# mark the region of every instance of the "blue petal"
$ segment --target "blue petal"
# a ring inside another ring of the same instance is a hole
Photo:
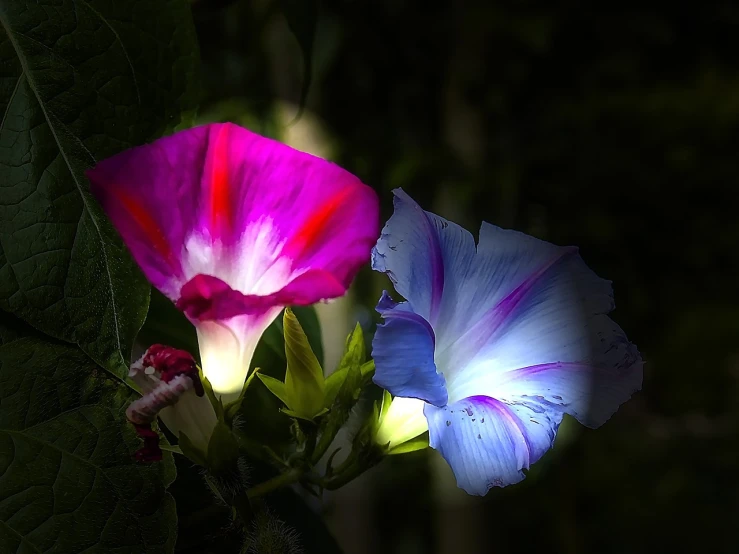
[[[412,310],[433,325],[444,320],[443,313],[448,313],[457,307],[459,297],[463,292],[465,280],[475,256],[475,243],[471,234],[459,226],[424,210],[400,188],[394,191],[394,213],[385,226],[372,254],[372,269],[388,274],[397,292],[407,299]]]
[[[587,341],[594,341],[587,348],[590,352],[580,361],[566,361],[530,365],[504,373],[502,381],[496,385],[497,397],[505,401],[529,402],[533,398],[574,417],[584,425],[593,428],[603,425],[632,394],[642,388],[643,362],[635,346],[627,340],[621,329],[605,315],[593,319],[586,328]]]
[[[474,495],[484,495],[494,486],[502,487],[519,482],[524,478],[523,469],[527,469],[541,457],[552,445],[561,417],[542,408],[537,411],[526,406],[508,405],[486,396],[472,396],[441,408],[427,405],[424,412],[428,420],[430,435],[430,446],[440,452],[454,472],[459,487]]]
[[[445,373],[451,401],[473,395],[488,395],[507,402],[527,403],[531,398],[571,415],[588,426],[596,427],[603,424],[641,385],[643,363],[635,346],[628,341],[623,331],[605,314],[613,307],[610,283],[597,277],[573,251],[543,272],[536,273],[523,283],[524,294],[508,296],[502,300],[450,347],[440,352],[437,346],[437,363]]]
[[[378,326],[374,337],[372,354],[375,364],[374,382],[395,396],[418,398],[435,405],[444,405],[447,401],[447,393],[443,376],[437,373],[434,357],[435,338],[432,328],[426,320],[411,310],[408,303],[395,304],[384,291],[377,308],[385,320],[384,324]]]

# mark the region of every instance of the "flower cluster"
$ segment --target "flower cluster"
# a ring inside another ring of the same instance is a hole
[[[388,392],[369,429],[373,449],[386,453],[404,452],[427,443],[450,464],[461,488],[472,494],[484,494],[492,487],[513,484],[551,447],[565,413],[592,427],[600,426],[641,386],[642,362],[638,352],[607,314],[613,309],[611,285],[589,270],[574,247],[561,247],[483,222],[477,243],[468,230],[424,210],[402,190],[395,190],[395,211],[380,234],[378,201],[374,192],[353,175],[333,164],[228,123],[197,127],[124,152],[102,162],[88,172],[93,191],[149,281],[180,308],[197,329],[203,376],[214,395],[205,394],[198,367],[191,354],[159,345],[152,346],[129,374],[143,396],[128,407],[127,415],[145,442],[137,457],[146,462],[162,457],[152,424],[158,416],[171,431],[205,453],[224,406],[240,397],[258,341],[284,307],[308,305],[344,295],[360,267],[371,260],[372,269],[387,275],[403,301],[396,301],[385,291],[376,307],[383,319],[373,338],[374,382]],[[288,375],[285,383],[266,377],[262,381],[287,405],[286,414],[320,426],[339,391],[350,385],[326,379],[292,313],[285,315],[294,345],[288,349]],[[357,388],[366,372],[366,364],[356,371],[343,367],[342,378]],[[301,386],[312,389],[303,400]]]

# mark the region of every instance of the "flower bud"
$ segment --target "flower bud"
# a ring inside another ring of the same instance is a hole
[[[397,397],[391,399],[390,394],[386,392],[383,401],[383,406],[379,416],[379,424],[375,436],[375,441],[378,445],[387,446],[389,454],[407,452],[423,448],[428,445],[428,441],[422,442],[413,440],[428,431],[428,425],[424,413],[424,402],[420,399]],[[414,447],[410,447],[411,441]]]
[[[159,444],[159,438],[151,426],[158,417],[175,436],[186,435],[190,443],[201,452],[206,453],[209,441],[217,422],[215,411],[204,391],[194,359],[187,352],[162,345],[152,345],[142,358],[131,366],[129,376],[140,389],[142,397],[131,403],[126,411],[126,415],[144,441],[144,446],[135,455],[141,461],[148,462],[161,460],[162,454]]]

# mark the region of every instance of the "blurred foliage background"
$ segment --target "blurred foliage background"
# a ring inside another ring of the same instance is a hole
[[[432,451],[393,458],[321,507],[346,553],[556,552],[567,553],[736,552],[735,524],[739,517],[739,305],[736,294],[739,233],[736,184],[739,125],[739,7],[729,2],[677,5],[629,1],[595,7],[589,2],[500,1],[326,0],[319,5],[306,112],[292,125],[304,80],[301,48],[296,37],[310,28],[312,2],[200,0],[193,4],[202,55],[204,87],[200,121],[235,121],[338,162],[378,190],[386,217],[391,213],[391,188],[402,187],[425,207],[476,231],[482,220],[517,229],[559,244],[577,244],[590,268],[614,282],[617,309],[612,315],[639,347],[647,361],[643,389],[599,431],[588,431],[566,421],[557,445],[520,485],[492,492],[482,500],[458,493],[448,471]],[[324,344],[341,344],[351,322],[360,319],[369,329],[383,277],[367,271],[358,278],[347,322],[325,326]]]

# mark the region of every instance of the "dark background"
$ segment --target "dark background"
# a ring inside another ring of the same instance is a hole
[[[301,50],[276,2],[199,0],[194,6],[204,71],[204,95],[200,120],[233,120],[276,138],[317,125],[329,147],[326,155],[359,176],[380,194],[385,218],[391,211],[390,189],[401,186],[422,205],[475,231],[482,220],[523,231],[556,243],[578,245],[586,262],[601,276],[613,280],[617,307],[612,315],[641,350],[646,361],[643,389],[599,431],[582,430],[568,421],[556,447],[522,484],[473,499],[456,494],[433,451],[394,458],[325,505],[327,516],[346,553],[556,552],[567,553],[735,552],[739,502],[739,346],[736,161],[739,127],[739,7],[726,3],[679,4],[560,2],[340,0],[322,2],[313,55],[312,81],[304,118],[287,129],[303,84]],[[377,297],[377,280],[366,271],[357,282],[356,297],[369,311]]]

